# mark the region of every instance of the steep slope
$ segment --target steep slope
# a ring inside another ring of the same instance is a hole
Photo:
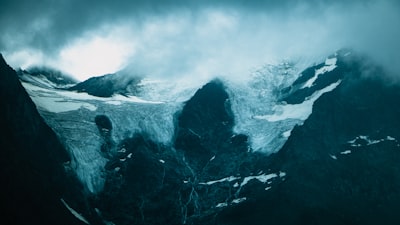
[[[67,163],[70,159],[63,147],[58,141],[54,133],[45,123],[38,113],[34,104],[20,83],[16,72],[9,67],[0,54],[0,96],[1,100],[0,119],[0,125],[3,131],[0,137],[1,160],[0,164],[1,194],[2,222],[8,224],[84,224],[71,214],[60,199],[64,198],[66,203],[73,199],[75,205],[81,201],[77,201],[82,194],[79,189],[79,183],[75,180],[73,175],[69,175],[64,171],[63,164]]]
[[[17,70],[17,73],[21,80],[23,80],[27,82],[30,82],[42,87],[65,88],[73,85],[77,83],[77,81],[68,75],[65,74],[60,71],[53,69],[45,67],[32,67],[26,70],[20,70],[22,69]]]
[[[313,107],[313,112],[303,125],[296,127],[282,149],[267,160],[271,167],[285,171],[287,175],[284,182],[264,193],[253,188],[243,191],[250,196],[248,201],[224,212],[219,218],[220,224],[244,224],[250,222],[254,224],[374,224],[382,223],[389,224],[398,224],[400,220],[397,212],[400,206],[400,168],[399,164],[400,156],[400,147],[399,143],[400,133],[400,86],[391,84],[385,84],[382,71],[372,66],[363,65],[363,60],[355,60],[343,61],[341,73],[333,76],[341,76],[342,82],[335,90],[326,94],[316,101]]]

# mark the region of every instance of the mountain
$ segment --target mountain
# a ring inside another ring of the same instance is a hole
[[[73,85],[77,83],[75,79],[70,76],[65,74],[60,71],[50,68],[45,67],[41,67],[35,66],[37,67],[32,67],[26,70],[19,69],[17,72],[18,75],[21,80],[32,83],[39,86],[46,88],[65,88]]]
[[[101,97],[110,97],[115,94],[128,95],[135,95],[137,92],[135,86],[140,82],[141,78],[137,76],[133,76],[129,74],[128,75],[125,71],[121,71],[114,74],[109,74],[97,77],[93,77],[83,82],[81,82],[69,88],[69,90],[72,90],[80,92],[85,92],[91,95]]]
[[[337,88],[319,98],[314,104],[312,113],[302,126],[296,126],[288,140],[280,151],[269,158],[268,162],[270,168],[278,169],[286,172],[285,181],[277,186],[272,186],[268,194],[257,192],[256,187],[247,190],[247,195],[252,196],[251,200],[245,202],[224,212],[221,216],[221,224],[242,224],[249,220],[254,224],[265,224],[266,221],[272,224],[377,224],[385,220],[384,224],[397,224],[400,219],[397,214],[399,203],[400,193],[398,188],[400,184],[399,169],[398,163],[400,155],[399,131],[400,91],[398,84],[389,84],[385,82],[383,73],[379,68],[369,65],[364,65],[363,60],[357,59],[345,60],[342,65],[338,63],[338,70],[331,74],[334,81],[340,75],[341,83]],[[292,93],[306,92],[299,89]],[[296,98],[284,98],[284,100],[301,98],[296,96]],[[318,80],[313,84],[323,83]]]
[[[60,146],[52,151],[38,145],[30,147],[38,154],[24,158],[29,163],[38,161],[52,169],[25,174],[33,180],[39,173],[42,179],[53,177],[52,170],[60,180],[45,183],[60,188],[59,194],[46,194],[33,183],[25,182],[26,193],[41,193],[50,199],[48,203],[56,211],[76,222],[86,221],[91,224],[351,224],[398,224],[400,220],[397,211],[400,205],[400,167],[398,163],[400,155],[400,91],[399,84],[386,82],[384,71],[365,58],[344,50],[327,57],[325,61],[298,72],[292,64],[265,67],[247,80],[235,83],[226,78],[217,78],[199,86],[174,84],[129,76],[113,75],[90,79],[66,88],[47,86],[20,77],[21,87],[15,74],[10,68],[1,71],[2,83],[12,83],[19,87],[21,94],[15,96],[3,91],[1,96],[13,107],[6,110],[6,127],[21,127],[23,120],[39,121],[47,129],[21,135],[13,128],[9,134],[27,141],[33,140],[39,143],[56,143],[49,146]],[[23,156],[28,148],[9,147],[10,161]],[[20,115],[9,112],[20,112],[21,105],[30,104],[30,110]],[[60,206],[60,197],[68,203],[68,207]],[[23,167],[13,166],[14,170],[26,173]],[[10,138],[5,138],[0,145],[12,143]],[[48,136],[48,142],[39,141]],[[21,98],[18,105],[15,99]]]

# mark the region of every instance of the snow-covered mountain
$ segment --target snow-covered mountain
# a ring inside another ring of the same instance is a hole
[[[52,88],[61,89],[70,87],[78,83],[75,79],[68,75],[64,74],[60,71],[51,68],[43,67],[33,67],[26,70],[20,70],[22,69],[17,70],[17,73],[20,79],[20,80],[31,83],[37,86],[45,88]]]
[[[189,80],[154,80],[122,73],[93,78],[80,83],[69,83],[61,87],[46,76],[22,71],[18,73],[20,81],[47,125],[51,127],[71,159],[62,165],[64,170],[72,172],[83,186],[85,206],[73,203],[66,208],[81,221],[93,224],[339,224],[377,224],[384,216],[386,224],[397,224],[400,220],[395,210],[400,206],[400,175],[397,160],[400,156],[400,118],[400,89],[398,85],[385,83],[380,76],[384,72],[374,65],[366,65],[363,58],[349,51],[339,51],[322,62],[301,71],[293,62],[266,66],[239,81],[221,77],[201,83],[194,83]]]

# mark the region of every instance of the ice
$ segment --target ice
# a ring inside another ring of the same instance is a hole
[[[241,198],[233,199],[232,202],[234,204],[238,204],[248,199],[245,197]]]
[[[254,179],[256,179],[261,182],[264,183],[265,183],[271,179],[274,178],[278,177],[279,176],[275,173],[271,173],[273,174],[263,174],[256,176],[251,176],[245,177],[240,185],[240,187],[242,187],[248,183],[250,181]]]
[[[319,69],[318,69],[315,71],[315,75],[306,82],[302,87],[303,88],[309,88],[313,86],[315,81],[318,79],[319,75],[323,74],[327,72],[333,71],[337,66],[337,64],[336,66],[337,58],[327,58],[325,61],[325,65]]]
[[[282,137],[289,138],[290,134],[291,136],[291,131],[293,130],[287,130],[289,131],[285,131],[282,135],[284,136]]]
[[[241,178],[239,177],[230,176],[230,177],[223,178],[218,180],[209,181],[207,182],[201,182],[198,184],[205,185],[211,185],[216,183],[227,182],[235,181],[236,180]]]
[[[234,114],[235,121],[234,134],[244,134],[248,136],[250,146],[249,151],[262,151],[268,153],[272,153],[278,151],[283,145],[287,138],[281,134],[291,129],[298,123],[295,121],[286,121],[280,124],[276,123],[270,123],[266,121],[261,121],[255,118],[256,115],[263,115],[273,113],[272,109],[276,104],[280,90],[291,85],[298,76],[299,69],[293,64],[283,64],[278,66],[268,65],[259,70],[249,75],[247,79],[235,81],[229,80],[224,80],[230,99],[231,107]]]
[[[115,95],[109,98],[103,98],[90,95],[86,93],[81,93],[70,91],[53,89],[49,89],[32,85],[31,83],[22,82],[23,85],[28,92],[30,96],[37,106],[46,111],[51,112],[58,113],[79,110],[77,109],[84,108],[93,111],[97,109],[96,105],[100,102],[101,103],[105,103],[113,105],[120,105],[127,102],[134,103],[159,104],[163,102],[147,101],[134,96],[129,96]],[[87,102],[91,100],[91,103]]]
[[[289,136],[289,131],[296,125],[302,124],[305,119],[311,114],[314,101],[323,94],[336,88],[339,82],[331,85],[317,92],[309,99],[301,104],[295,105],[285,105],[278,103],[279,94],[282,89],[291,85],[299,75],[299,71],[302,69],[295,64],[284,64],[276,66],[269,65],[257,71],[246,79],[238,81],[226,80],[223,82],[226,84],[228,93],[230,97],[231,106],[235,119],[234,134],[244,134],[248,136],[250,147],[249,151],[260,151],[269,154],[279,151]],[[333,64],[334,59],[329,59],[325,62],[329,65]]]
[[[23,80],[41,87],[47,88],[66,87],[71,86],[71,84],[69,85],[60,85],[53,82],[49,80],[48,79],[46,76],[42,75],[33,76],[28,74],[24,74],[26,73],[22,74],[20,78]]]
[[[218,203],[216,206],[216,208],[226,207],[229,205],[226,203]]]
[[[64,200],[65,199],[60,198],[62,199],[60,199],[61,201],[64,205],[71,213],[73,215],[78,219],[86,224],[90,224],[84,217],[68,205]]]
[[[117,143],[138,133],[145,135],[156,142],[161,143],[169,146],[175,131],[174,116],[178,110],[182,108],[184,102],[190,98],[194,91],[190,89],[187,93],[185,87],[178,87],[170,81],[164,81],[164,83],[159,81],[157,85],[163,90],[162,101],[154,100],[151,95],[155,90],[148,95],[136,96],[127,96],[117,95],[107,98],[103,98],[73,91],[63,90],[38,86],[25,82],[22,83],[39,110],[42,116],[53,129],[63,144],[70,154],[72,159],[71,166],[75,171],[77,175],[90,193],[97,193],[102,190],[104,183],[104,179],[103,170],[108,160],[100,150],[103,142],[97,127],[94,121],[96,115],[106,115],[112,123],[112,130],[109,131],[114,142]],[[177,87],[173,91],[167,88],[162,88],[163,84],[166,87]],[[129,156],[120,160],[125,162]],[[150,89],[143,84],[142,88]],[[123,151],[124,148],[115,151]]]
[[[369,136],[364,135],[360,135],[355,138],[347,142],[348,143],[353,147],[359,147],[372,145],[380,143],[386,141],[397,141],[396,139],[390,136],[387,136],[387,137],[375,140],[370,138]]]
[[[351,150],[346,150],[342,152],[339,153],[343,155],[344,155],[352,153],[351,152]]]
[[[138,86],[141,91],[139,97],[148,101],[153,102],[151,101],[172,102],[184,102],[191,98],[199,88],[200,88],[206,83],[210,80],[199,78],[186,77],[186,78],[164,79],[156,79],[146,78],[141,80]]]
[[[112,128],[109,132],[113,141],[117,143],[136,134],[141,134],[158,143],[171,146],[175,132],[175,114],[183,108],[185,102],[190,99],[199,88],[210,80],[195,80],[191,79],[144,79],[139,83],[137,96],[131,96],[115,95],[108,98],[102,98],[83,93],[33,85],[26,82],[22,83],[37,106],[42,116],[55,132],[72,157],[71,167],[76,171],[78,177],[91,193],[97,193],[102,190],[104,183],[104,167],[108,160],[100,150],[103,140],[94,121],[95,115],[106,115],[112,123]],[[289,86],[298,77],[298,69],[292,64],[282,64],[277,66],[269,65],[251,75],[249,79],[239,82],[235,81],[223,80],[226,85],[235,120],[234,133],[248,135],[251,149],[272,153],[279,150],[290,135],[290,132],[296,124],[301,124],[311,112],[313,102],[330,88],[334,89],[339,83],[334,84],[318,92],[304,103],[297,105],[277,105],[278,93],[283,88]],[[244,185],[250,180],[255,179],[264,182],[279,174],[269,175],[262,174],[245,178],[240,186]],[[200,183],[204,186],[222,182],[231,182],[242,178],[231,176],[222,179]],[[288,110],[300,110],[304,109],[301,115],[292,115]],[[109,150],[122,152],[127,150],[122,148]],[[276,120],[270,121],[271,117]],[[120,160],[125,161],[128,157]],[[163,163],[162,159],[158,160]]]
[[[390,136],[388,136],[387,135],[386,140],[391,141],[396,141],[396,139]]]
[[[323,94],[331,91],[335,89],[339,85],[341,81],[332,84],[320,90],[315,93],[307,100],[299,104],[294,104],[278,105],[274,108],[275,114],[269,115],[259,116],[255,116],[256,119],[262,119],[266,120],[270,122],[275,122],[283,120],[294,119],[303,121],[307,119],[312,112],[312,107],[315,101]]]
[[[71,155],[72,160],[72,168],[74,168],[76,173],[78,177],[86,186],[88,190],[92,193],[96,193],[102,190],[104,184],[104,180],[102,176],[105,165],[108,161],[104,158],[99,150],[101,140],[99,136],[94,134],[91,130],[78,129],[72,126],[65,126],[62,131],[59,129],[56,131],[64,133],[63,137],[59,135],[60,140],[64,145],[68,151]],[[93,129],[97,129],[93,123]],[[77,117],[76,120],[80,120]],[[80,138],[81,136],[86,138]]]
[[[237,198],[232,200],[231,203],[232,204],[238,204],[242,202],[247,200],[247,198],[245,197],[241,197],[243,198]],[[214,207],[218,208],[227,207],[228,205],[228,203],[224,202],[223,203],[219,203]]]

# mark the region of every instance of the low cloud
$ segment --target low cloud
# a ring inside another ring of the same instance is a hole
[[[245,1],[191,1],[117,1],[110,4],[106,1],[61,1],[41,0],[32,5],[31,1],[6,1],[0,11],[0,49],[13,66],[26,66],[34,64],[44,64],[62,69],[82,79],[95,75],[112,72],[127,67],[135,74],[161,77],[182,76],[207,77],[219,75],[232,76],[246,76],[250,71],[267,63],[273,63],[283,59],[299,60],[310,64],[344,47],[350,47],[361,53],[365,53],[392,72],[399,71],[400,32],[398,28],[400,19],[400,9],[398,1],[317,1],[254,1],[250,4]]]

